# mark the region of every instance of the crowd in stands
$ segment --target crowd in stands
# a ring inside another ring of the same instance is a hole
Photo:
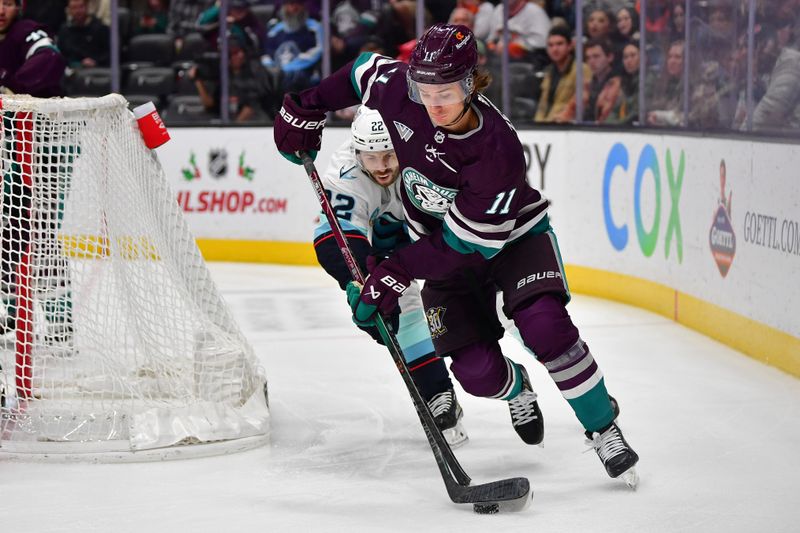
[[[508,42],[503,41],[503,2],[482,0],[428,0],[425,4],[425,26],[442,21],[470,26],[479,42],[480,62],[495,78],[486,95],[500,106],[503,54],[509,53],[510,118],[519,123],[581,123],[686,127],[708,130],[745,130],[750,121],[755,131],[800,131],[800,0],[756,0],[752,81],[752,105],[747,104],[748,0],[690,0],[689,37],[686,41],[686,0],[646,0],[644,18],[645,49],[640,49],[640,0],[584,0],[581,28],[576,28],[576,0],[508,0]],[[227,41],[229,71],[228,108],[231,121],[267,123],[273,119],[284,92],[301,90],[319,82],[324,41],[330,42],[332,71],[348,62],[365,50],[407,60],[416,40],[416,1],[407,0],[332,0],[329,36],[321,25],[321,0],[228,0]],[[132,103],[154,99],[168,119],[206,120],[219,116],[221,108],[219,2],[214,0],[118,0],[122,67],[122,91]],[[94,95],[109,91],[109,29],[111,13],[109,0],[25,0],[23,16],[45,24],[68,64],[63,84],[68,95]],[[577,65],[576,44],[582,42],[583,65]],[[640,86],[643,92],[645,109],[640,111]],[[646,69],[640,73],[642,55]]]

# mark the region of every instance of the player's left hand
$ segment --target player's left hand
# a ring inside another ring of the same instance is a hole
[[[383,315],[387,316],[394,312],[398,304],[398,299],[409,287],[411,280],[407,273],[390,259],[375,267],[361,289],[353,282],[348,283],[347,288],[348,301],[353,311],[353,321],[360,326],[369,326],[375,324],[375,315],[379,312]]]

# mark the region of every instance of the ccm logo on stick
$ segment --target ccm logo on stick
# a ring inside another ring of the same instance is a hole
[[[521,279],[517,283],[516,288],[518,289],[526,285],[538,280],[559,278],[563,278],[562,277],[561,273],[557,271],[546,271],[533,274]]]
[[[282,107],[279,112],[285,121],[296,128],[301,129],[315,130],[324,127],[326,120],[324,119],[320,121],[306,121],[293,116]]]

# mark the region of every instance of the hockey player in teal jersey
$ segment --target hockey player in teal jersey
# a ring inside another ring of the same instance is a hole
[[[390,138],[379,112],[361,106],[351,126],[351,139],[341,145],[335,153],[322,177],[322,181],[340,225],[361,268],[365,272],[400,247],[410,242],[405,228],[400,190],[399,167]],[[395,313],[392,319],[403,354],[415,382],[449,444],[454,447],[462,444],[468,439],[462,423],[463,412],[458,402],[444,361],[435,354],[417,284],[413,283],[399,301],[399,314]],[[314,234],[315,249],[320,265],[345,289],[351,277],[326,219],[322,216]],[[374,325],[357,324],[378,342],[382,341]],[[350,290],[347,296],[358,298],[358,292]]]

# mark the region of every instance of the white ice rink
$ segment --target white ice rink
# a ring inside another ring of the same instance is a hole
[[[507,355],[528,367],[545,416],[546,434],[543,448],[525,446],[513,432],[505,403],[469,397],[458,388],[470,441],[455,453],[476,483],[514,476],[528,476],[534,491],[533,505],[522,513],[484,516],[449,501],[409,397],[387,352],[353,327],[342,291],[318,268],[211,264],[215,278],[266,369],[269,380],[272,421],[271,444],[258,450],[222,457],[158,463],[104,465],[19,463],[0,458],[0,532],[303,532],[307,531],[424,532],[522,531],[531,532],[795,532],[800,530],[800,381],[659,316],[630,307],[577,295],[568,308],[605,373],[608,388],[621,404],[620,422],[629,441],[640,455],[638,492],[607,477],[595,453],[587,450],[579,424],[545,372],[512,340],[502,342]]]

